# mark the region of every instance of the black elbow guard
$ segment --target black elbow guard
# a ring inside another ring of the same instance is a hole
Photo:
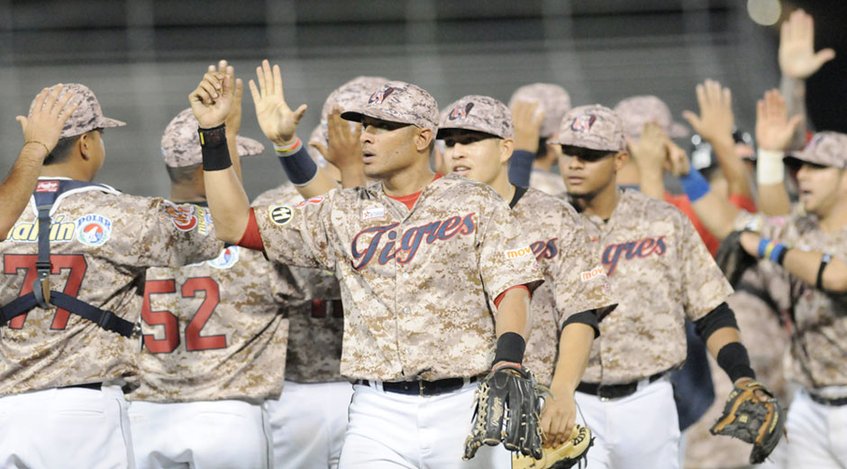
[[[705,343],[711,335],[715,331],[724,327],[730,327],[738,329],[738,325],[734,313],[727,303],[723,302],[705,316],[695,322],[695,326],[698,334]]]
[[[562,329],[573,323],[581,323],[590,326],[594,331],[594,338],[596,339],[600,334],[598,317],[594,310],[590,310],[574,314],[568,317],[564,322],[562,326]]]

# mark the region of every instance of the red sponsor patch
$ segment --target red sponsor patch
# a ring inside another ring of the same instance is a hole
[[[324,200],[324,196],[316,196],[318,197],[313,197],[305,200],[298,203],[295,207],[302,207],[306,205],[315,204],[319,204]]]
[[[35,191],[40,193],[47,192],[58,192],[60,185],[59,181],[50,180],[48,181],[38,181]]]
[[[192,231],[198,224],[198,219],[195,213],[194,207],[190,205],[177,205],[170,203],[165,203],[164,205],[166,213],[167,213],[176,228],[181,231]]]

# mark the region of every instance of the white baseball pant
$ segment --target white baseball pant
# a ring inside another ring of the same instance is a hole
[[[386,392],[367,385],[354,385],[354,392],[349,411],[349,422],[339,467],[345,469],[419,468],[424,469],[506,469],[511,467],[511,454],[501,444],[495,447],[483,446],[471,461],[462,461],[465,439],[470,433],[475,401],[474,396],[478,383],[469,383],[456,391],[425,397]]]
[[[266,400],[264,404],[270,426],[273,449],[274,467],[289,469],[337,469],[348,420],[348,409],[353,391],[350,382],[300,383],[286,380],[279,400]]]
[[[0,468],[134,468],[129,423],[127,417],[127,404],[119,386],[103,386],[101,390],[82,388],[51,389],[7,396],[0,398]]]
[[[133,433],[133,446],[138,469],[181,468],[189,467],[194,469],[215,468],[253,468],[260,469],[269,467],[270,454],[268,433],[261,406],[238,400],[223,400],[180,403],[164,403],[133,401],[129,403],[129,416]]]
[[[788,460],[787,468],[841,469],[847,468],[847,405],[837,406],[830,406],[814,402],[806,391],[801,389],[796,392],[789,410],[786,423],[789,440],[780,444],[787,443]]]

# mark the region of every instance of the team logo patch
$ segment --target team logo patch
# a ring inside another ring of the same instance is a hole
[[[371,207],[363,210],[361,216],[363,221],[375,219],[381,219],[385,217],[385,207]]]
[[[59,181],[51,180],[45,181],[39,181],[36,187],[36,192],[43,193],[47,193],[58,192],[60,184]]]
[[[283,205],[273,205],[269,207],[269,217],[272,222],[277,225],[281,226],[286,224],[290,222],[293,217],[293,211],[290,207]]]
[[[466,119],[468,115],[474,106],[474,102],[469,102],[463,107],[458,105],[453,108],[448,115],[448,119],[451,120]]]
[[[97,214],[88,214],[78,218],[75,222],[77,236],[77,240],[83,244],[90,246],[101,246],[109,240],[112,227],[112,223],[110,219],[104,216]]]
[[[384,100],[388,98],[397,89],[393,87],[389,86],[375,92],[369,97],[368,104],[382,104]]]
[[[224,249],[217,258],[207,261],[207,264],[212,267],[218,269],[229,269],[237,263],[239,259],[239,250],[238,246],[231,246]]]
[[[592,114],[583,114],[574,118],[574,119],[570,127],[573,131],[582,133],[586,133],[590,132],[591,128],[596,121],[596,116]]]
[[[165,200],[163,204],[166,213],[170,218],[173,224],[178,230],[186,232],[192,230],[197,227],[199,220],[195,213],[195,207],[189,204],[183,205],[177,205]]]

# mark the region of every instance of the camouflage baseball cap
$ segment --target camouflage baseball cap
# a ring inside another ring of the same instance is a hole
[[[167,126],[161,140],[161,148],[163,160],[168,167],[176,168],[197,165],[202,163],[202,155],[198,132],[199,124],[189,107],[175,116]],[[244,137],[238,136],[236,142],[239,156],[250,156],[262,154],[264,146],[258,141]]]
[[[328,116],[337,105],[342,111],[360,108],[367,100],[372,93],[389,80],[383,77],[359,76],[345,83],[329,94],[324,103],[321,112],[321,116],[319,129],[321,133],[322,141],[325,145],[328,140]]]
[[[689,135],[688,129],[680,123],[675,122],[667,105],[658,97],[651,95],[643,95],[630,97],[620,101],[615,107],[615,111],[622,119],[626,136],[631,137],[639,137],[643,131],[644,125],[651,122],[657,124],[670,138],[683,138]]]
[[[462,98],[449,105],[441,114],[439,123],[438,138],[443,138],[445,131],[456,129],[469,130],[487,133],[505,139],[513,137],[513,128],[511,111],[504,103],[492,97],[476,95],[470,95]]]
[[[360,121],[365,116],[390,122],[407,124],[411,124],[424,129],[431,129],[434,133],[437,129],[439,114],[438,104],[433,96],[425,90],[413,84],[399,81],[389,81],[372,93],[366,102],[342,113],[341,117],[347,120]]]
[[[613,111],[605,106],[595,105],[582,106],[572,109],[564,116],[559,129],[558,135],[548,143],[562,145],[569,145],[588,149],[615,152],[624,150],[626,146],[621,118]]]
[[[69,92],[75,94],[80,101],[79,105],[71,116],[66,122],[60,135],[60,138],[74,137],[96,129],[118,127],[126,125],[124,122],[109,118],[104,116],[100,105],[95,95],[89,88],[84,85],[76,83],[63,84],[62,95]],[[33,100],[30,106],[30,114],[31,114],[36,100]]]
[[[797,154],[785,157],[786,164],[797,164],[806,162],[818,165],[843,169],[847,169],[847,135],[838,132],[828,131],[817,132],[801,152]]]
[[[522,101],[538,102],[540,110],[544,112],[544,119],[542,124],[540,136],[547,138],[551,137],[558,129],[564,114],[571,109],[571,102],[570,97],[567,91],[559,85],[544,83],[533,83],[519,88],[514,92],[509,102],[509,107],[512,108],[517,102]]]

